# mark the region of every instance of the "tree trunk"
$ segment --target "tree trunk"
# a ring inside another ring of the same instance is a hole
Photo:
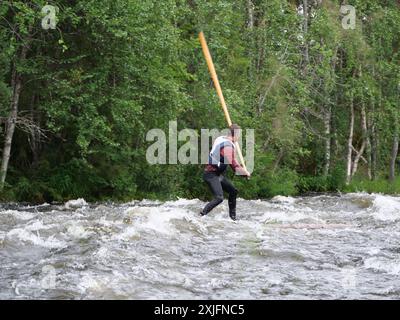
[[[397,132],[396,132],[393,139],[392,152],[391,151],[390,167],[389,178],[390,182],[393,182],[395,179],[396,159],[397,159],[399,143],[399,137]]]
[[[354,131],[354,103],[353,96],[351,97],[350,108],[350,124],[348,141],[347,146],[348,147],[347,154],[347,163],[346,180],[346,184],[349,185],[351,181],[352,173],[352,152],[353,152],[352,148]]]
[[[377,171],[378,143],[378,137],[376,128],[375,111],[375,100],[373,100],[372,103],[372,117],[370,125],[371,139],[371,155],[370,153],[371,159],[371,178],[373,181],[376,180],[377,176]]]
[[[285,151],[282,147],[279,152],[278,156],[274,164],[274,166],[272,172],[273,174],[278,170],[280,163],[282,160],[284,156],[285,152]]]
[[[39,156],[41,144],[41,136],[39,131],[34,127],[30,130],[29,141],[29,142],[32,152],[32,167],[36,167],[38,164],[39,160]],[[30,108],[30,119],[32,123],[36,124],[39,129],[40,127],[41,118],[40,120],[40,114],[37,113],[35,109],[35,105],[37,101],[37,96],[38,95],[34,94],[32,96]]]
[[[331,107],[329,107],[324,113],[324,117],[325,137],[325,149],[324,156],[325,160],[324,169],[324,176],[326,177],[328,176],[330,171],[331,151]]]
[[[10,158],[12,142],[14,134],[17,119],[18,111],[19,100],[22,86],[22,80],[21,76],[17,70],[16,62],[14,62],[12,73],[11,84],[12,90],[12,94],[10,106],[10,114],[6,122],[5,139],[2,157],[2,160],[0,172],[0,190],[3,190],[8,169],[8,166]],[[22,48],[17,61],[23,61],[26,57],[28,48],[25,44]]]
[[[265,35],[262,33],[256,33],[256,42],[255,40],[256,45],[255,45],[258,50],[257,56],[256,67],[256,74],[260,74],[264,64],[266,54],[265,49],[265,42],[266,44]],[[263,29],[266,28],[266,23],[265,18],[264,18],[259,21],[257,21],[257,25],[259,29]]]
[[[370,123],[371,141],[371,178],[372,180],[376,180],[377,176],[377,170],[378,148],[378,136],[376,128],[376,101],[374,96],[372,99],[372,114]],[[375,68],[373,65],[372,70],[373,78],[375,78],[376,77]],[[379,100],[378,103],[379,105]]]
[[[363,140],[362,145],[359,152],[357,154],[354,161],[353,166],[352,173],[352,177],[355,175],[358,169],[359,160],[360,160],[364,152],[367,145],[367,130],[366,115],[365,106],[362,106],[361,111],[361,121],[363,136]]]
[[[378,152],[377,154],[378,146],[378,136],[376,130],[375,124],[373,122],[371,129],[371,135],[372,139],[371,144],[371,176],[372,180],[376,180],[377,176],[377,162]]]
[[[252,0],[247,0],[248,22],[248,28],[253,29],[254,25],[254,5]]]
[[[309,13],[308,8],[309,10],[308,4],[308,0],[303,0],[303,9],[304,19],[303,26],[304,38],[305,46],[304,50],[305,63],[304,65],[306,70],[309,63],[309,49],[307,40],[308,28]]]
[[[370,120],[367,115],[366,120],[365,129],[366,139],[366,143],[367,163],[367,171],[368,177],[371,182],[372,178],[372,153],[371,134],[370,126],[369,124],[371,120]]]

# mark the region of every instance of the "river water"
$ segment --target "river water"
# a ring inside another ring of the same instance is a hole
[[[205,203],[198,200],[180,200],[168,202],[141,201],[122,204],[89,204],[82,200],[71,201],[62,205],[31,206],[18,204],[0,204],[0,299],[400,299],[400,198],[373,194],[325,195],[299,198],[279,197],[266,201],[238,200],[238,222],[229,220],[226,201],[206,217],[200,217],[198,213]]]

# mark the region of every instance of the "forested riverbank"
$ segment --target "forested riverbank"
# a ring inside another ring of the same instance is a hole
[[[177,121],[179,129],[224,128],[226,124],[204,60],[198,38],[199,30],[205,33],[233,120],[244,128],[255,129],[255,165],[252,180],[234,179],[242,198],[267,198],[276,195],[295,195],[307,192],[358,191],[400,193],[398,166],[400,79],[400,4],[395,0],[314,1],[250,0],[128,0],[22,1],[0,0],[0,201],[51,202],[83,197],[87,200],[125,200],[135,198],[203,198],[209,193],[201,177],[203,165],[151,165],[146,162],[147,132],[155,127],[168,131],[169,121]],[[55,29],[44,28],[42,8],[47,4],[57,7]],[[355,29],[351,28],[351,10],[341,12],[342,5],[351,5],[355,10]]]

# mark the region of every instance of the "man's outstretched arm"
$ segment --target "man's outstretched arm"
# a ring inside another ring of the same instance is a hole
[[[221,149],[221,157],[222,155],[225,159],[226,163],[230,165],[233,170],[239,175],[243,176],[250,177],[250,173],[241,166],[237,161],[235,157],[235,151],[233,147],[227,146]]]

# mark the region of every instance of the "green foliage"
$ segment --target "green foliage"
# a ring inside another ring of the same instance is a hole
[[[323,192],[321,193],[330,192],[335,192],[339,191],[344,190],[345,186],[345,174],[343,166],[338,166],[334,168],[332,173],[327,176],[304,176],[300,177],[297,187],[300,193],[317,192]]]
[[[377,193],[397,195],[400,194],[400,178],[397,178],[394,182],[390,182],[386,179],[381,178],[374,181],[370,181],[365,179],[358,179],[353,181],[350,185],[345,187],[344,190],[346,192],[358,192]]]
[[[296,172],[286,169],[284,169],[279,171],[275,174],[269,177],[268,185],[266,185],[266,197],[272,197],[277,195],[288,196],[292,196],[297,195],[298,191],[297,186],[298,176]]]

